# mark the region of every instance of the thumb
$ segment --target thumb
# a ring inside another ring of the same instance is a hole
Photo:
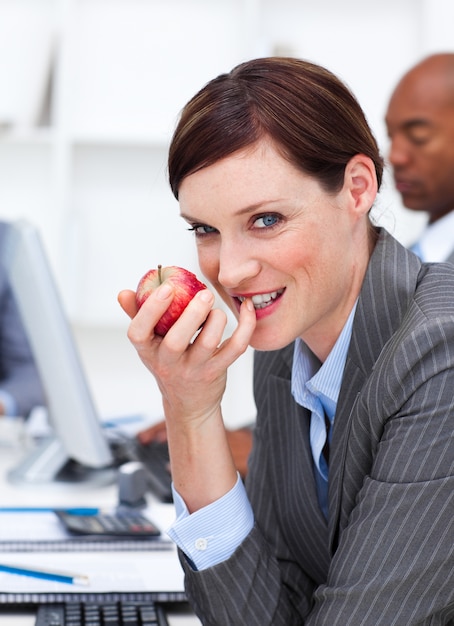
[[[118,295],[117,299],[120,305],[127,315],[132,319],[136,314],[138,310],[135,297],[135,292],[131,290],[122,290]]]

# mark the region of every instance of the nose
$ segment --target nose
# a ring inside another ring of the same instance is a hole
[[[410,155],[408,147],[404,141],[398,137],[395,136],[390,139],[390,144],[388,154],[388,159],[390,163],[394,168],[405,165],[409,162]]]
[[[239,240],[232,239],[232,240],[222,242],[220,252],[219,259],[218,282],[225,288],[238,290],[241,286],[246,284],[249,280],[254,278],[260,273],[261,263],[258,257],[251,246]]]

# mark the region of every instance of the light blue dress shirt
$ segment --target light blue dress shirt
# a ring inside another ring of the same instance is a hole
[[[254,516],[243,483],[238,475],[236,485],[220,499],[192,514],[189,513],[183,500],[173,487],[173,494],[176,511],[176,520],[168,531],[170,537],[186,555],[195,569],[200,570],[213,566],[229,558],[252,529],[254,522]],[[326,517],[328,516],[328,468],[321,452],[326,440],[325,412],[332,426],[333,422],[352,330],[353,319],[356,308],[356,303],[335,345],[322,366],[301,340],[296,339],[292,371],[292,394],[297,402],[311,411],[310,441],[314,462],[314,469],[320,506]]]
[[[432,224],[426,227],[418,242],[412,245],[410,249],[418,255],[423,262],[445,262],[453,251],[454,239],[454,209],[452,211]]]
[[[332,427],[343,375],[344,368],[351,337],[352,327],[356,306],[356,302],[341,333],[323,365],[313,354],[302,340],[297,338],[295,342],[291,384],[292,394],[296,402],[311,411],[310,436],[310,442],[314,463],[314,470],[320,507],[327,520],[328,517],[328,465],[322,453],[326,440],[327,434],[325,414],[330,423],[329,440],[331,437]]]

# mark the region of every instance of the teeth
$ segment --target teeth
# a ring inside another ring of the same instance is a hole
[[[255,295],[251,298],[255,308],[260,309],[264,308],[267,306],[280,295],[283,293],[283,290],[284,289],[268,293]],[[240,296],[237,298],[242,302],[247,298]]]

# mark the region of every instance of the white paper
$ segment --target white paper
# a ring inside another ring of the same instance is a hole
[[[22,575],[0,572],[0,590],[4,593],[77,593],[126,592],[179,592],[184,590],[183,575],[176,550],[135,553],[131,552],[113,553],[49,553],[45,555],[38,553],[30,553],[0,554],[0,563],[17,566],[42,568],[46,570],[55,570],[89,577],[89,585],[83,585],[58,582]]]

